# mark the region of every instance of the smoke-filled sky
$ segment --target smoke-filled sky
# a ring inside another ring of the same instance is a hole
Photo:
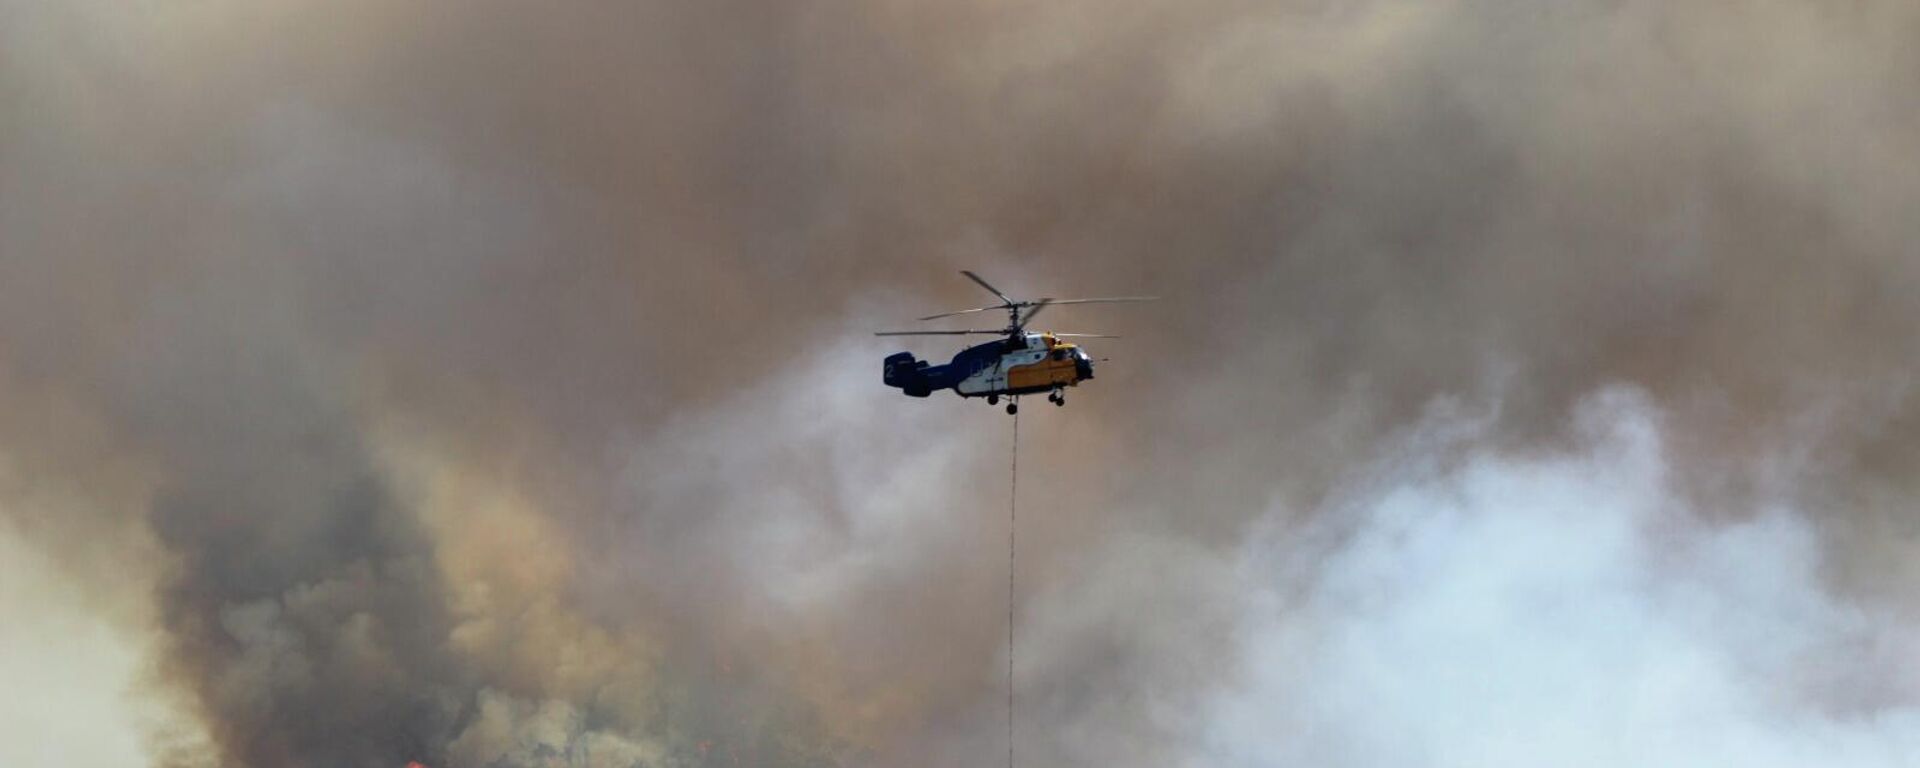
[[[1064,409],[1030,407],[1020,421],[1015,744],[1022,764],[1108,766],[1900,766],[1920,748],[1920,6],[1901,0],[1236,1],[463,3],[0,0],[0,649],[0,764],[202,766],[975,766],[1004,760],[1009,417],[976,401],[908,399],[880,384],[880,358],[904,348],[942,360],[956,344],[868,335],[988,298],[955,272],[972,268],[1018,296],[1159,294],[1157,304],[1050,309],[1057,330],[1122,334],[1088,345],[1107,361]]]

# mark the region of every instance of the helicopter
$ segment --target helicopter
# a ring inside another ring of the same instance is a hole
[[[1057,406],[1065,405],[1065,389],[1093,378],[1093,359],[1076,344],[1062,339],[1077,338],[1119,338],[1113,335],[1076,333],[1030,333],[1025,330],[1034,317],[1049,306],[1064,304],[1109,303],[1152,301],[1157,297],[1109,297],[1105,298],[1014,300],[971,271],[961,270],[963,275],[1001,300],[1002,304],[919,317],[921,321],[1004,309],[1008,314],[1008,326],[998,330],[882,331],[875,336],[934,336],[997,335],[1003,339],[965,348],[944,365],[933,365],[906,351],[890,355],[883,362],[883,382],[913,397],[926,398],[935,390],[950,389],[963,398],[984,397],[989,405],[997,405],[1002,397],[1008,398],[1007,414],[1017,414],[1019,395],[1048,392],[1048,400]]]

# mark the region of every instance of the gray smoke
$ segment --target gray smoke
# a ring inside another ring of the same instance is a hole
[[[1157,305],[1049,310],[1060,330],[1122,333],[1093,349],[1115,358],[1063,408],[1023,413],[1017,739],[1025,761],[1072,765],[1894,763],[1914,750],[1920,681],[1900,671],[1918,643],[1919,305],[1920,10],[1905,3],[1402,2],[667,3],[559,8],[521,3],[0,3],[0,522],[59,576],[3,605],[98,617],[151,664],[126,685],[164,713],[134,725],[160,765],[970,765],[1002,755],[1007,419],[970,401],[910,401],[879,385],[877,329],[984,298],[953,271],[970,267],[1020,295],[1160,293]]]

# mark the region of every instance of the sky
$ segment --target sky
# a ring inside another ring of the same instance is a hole
[[[1920,366],[1920,8],[1908,2],[1391,0],[597,3],[0,0],[0,615],[0,764],[12,766],[971,766],[1005,759],[1010,417],[973,399],[908,399],[880,384],[880,359],[903,348],[939,361],[953,341],[872,337],[989,298],[957,273],[970,268],[1019,297],[1157,294],[1154,304],[1058,307],[1044,317],[1106,359],[1063,408],[1029,406],[1020,417],[1013,741],[1022,764],[1126,766],[1898,766],[1920,752]]]

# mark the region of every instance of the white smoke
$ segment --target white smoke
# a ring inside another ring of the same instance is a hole
[[[1815,523],[1794,508],[1770,503],[1722,524],[1705,523],[1679,499],[1664,450],[1659,412],[1636,393],[1614,391],[1588,398],[1577,413],[1584,446],[1560,455],[1515,458],[1474,446],[1457,466],[1437,458],[1477,437],[1479,426],[1454,414],[1430,418],[1397,453],[1359,474],[1338,506],[1307,532],[1268,536],[1248,550],[1244,572],[1255,590],[1243,629],[1245,678],[1215,702],[1202,766],[1897,766],[1920,756],[1920,677],[1893,662],[1920,652],[1920,627],[1872,607],[1846,602],[1823,588]]]

